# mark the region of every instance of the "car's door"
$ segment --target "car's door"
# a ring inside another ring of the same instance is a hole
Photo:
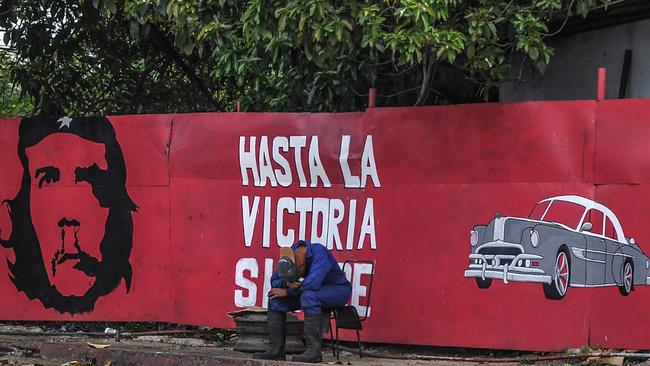
[[[600,211],[596,209],[590,209],[586,214],[583,222],[589,222],[593,225],[590,231],[583,231],[586,241],[586,249],[584,252],[584,257],[586,269],[586,286],[603,285],[605,280],[607,256],[607,246],[606,241],[603,235],[604,229],[604,214]]]
[[[616,284],[620,285],[622,283],[621,272],[626,257],[622,250],[622,246],[624,245],[617,240],[617,235],[614,224],[610,218],[606,216],[605,230],[605,234],[607,246],[607,251],[606,280],[608,284]]]

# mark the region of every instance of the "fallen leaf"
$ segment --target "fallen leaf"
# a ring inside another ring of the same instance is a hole
[[[110,361],[105,361],[107,362],[103,365],[106,366],[112,366],[112,361],[108,360]]]
[[[99,349],[103,349],[111,346],[109,345],[111,344],[99,344],[88,342],[86,343],[91,347]]]
[[[624,362],[624,357],[620,356],[615,356],[617,357],[608,357],[604,358],[601,360],[603,364],[605,364],[617,366],[622,366]]]
[[[581,365],[603,365],[622,366],[624,362],[624,357],[620,356],[610,357],[605,356],[603,357],[590,357],[585,360]]]

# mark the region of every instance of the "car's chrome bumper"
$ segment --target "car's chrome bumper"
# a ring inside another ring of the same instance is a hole
[[[475,253],[469,255],[470,265],[463,275],[467,278],[498,279],[502,280],[506,284],[510,281],[521,282],[552,283],[552,277],[544,272],[541,268],[530,267],[530,263],[534,261],[538,262],[542,260],[543,256],[523,253],[516,255],[486,255]]]
[[[507,283],[510,281],[521,282],[526,282],[545,283],[550,284],[552,281],[551,275],[530,274],[507,272],[503,271],[487,270],[479,270],[469,269],[465,271],[464,276],[467,278],[483,278],[500,279]]]

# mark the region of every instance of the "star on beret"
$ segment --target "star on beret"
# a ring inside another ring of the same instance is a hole
[[[72,119],[66,116],[60,118],[56,121],[60,123],[59,128],[60,129],[62,129],[64,127],[70,128],[70,124],[72,120]]]

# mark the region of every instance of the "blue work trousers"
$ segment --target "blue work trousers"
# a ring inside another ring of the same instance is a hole
[[[350,298],[351,294],[351,285],[338,285],[336,286],[323,286],[317,290],[305,290],[299,295],[288,295],[287,297],[271,299],[268,306],[270,310],[281,312],[288,312],[300,309],[306,314],[314,315],[321,314],[323,308],[327,308],[345,305]]]

